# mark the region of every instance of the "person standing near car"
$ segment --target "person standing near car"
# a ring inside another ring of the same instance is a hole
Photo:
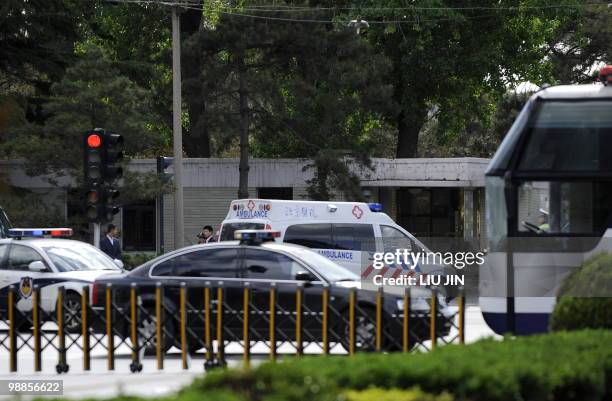
[[[110,223],[107,227],[105,235],[100,241],[100,249],[110,257],[113,259],[121,260],[121,249],[119,241],[117,238],[117,228],[114,224]]]
[[[209,225],[205,225],[199,235],[198,236],[198,244],[208,243],[213,242],[213,227]]]

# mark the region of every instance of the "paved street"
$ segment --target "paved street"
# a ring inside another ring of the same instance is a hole
[[[18,353],[18,374],[11,374],[8,370],[8,353],[3,350],[0,354],[0,380],[13,379],[62,379],[64,383],[64,395],[73,398],[85,397],[106,398],[121,394],[156,396],[171,393],[191,382],[193,378],[203,373],[204,355],[200,353],[190,358],[188,371],[182,370],[180,354],[176,349],[166,357],[164,371],[157,371],[155,357],[144,357],[143,362],[143,371],[135,375],[129,371],[130,353],[128,346],[123,346],[118,349],[115,364],[115,371],[108,372],[105,352],[100,346],[92,350],[91,371],[85,373],[82,368],[82,353],[77,350],[70,350],[67,355],[70,372],[60,376],[54,371],[57,360],[57,352],[47,351],[43,353],[42,372],[34,373],[32,352],[28,350]],[[485,337],[494,335],[483,321],[479,307],[471,306],[466,309],[466,342],[473,342]],[[226,348],[228,355],[229,366],[239,366],[241,362],[241,346],[232,344]],[[261,345],[253,348],[253,364],[266,360],[267,347]],[[287,345],[278,349],[279,354],[290,353],[292,349]],[[305,353],[318,353],[316,345],[305,348]],[[0,396],[0,400],[12,398],[9,396]],[[333,352],[344,353],[337,347]]]

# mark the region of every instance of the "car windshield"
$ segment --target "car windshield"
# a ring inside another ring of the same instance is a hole
[[[349,270],[337,264],[325,257],[311,250],[298,248],[292,248],[290,252],[305,262],[328,281],[332,282],[343,281],[359,281],[360,277]]]
[[[0,208],[0,238],[5,237],[8,235],[8,231],[11,227],[11,225],[3,209]]]
[[[55,266],[62,272],[93,270],[120,270],[120,268],[105,254],[96,248],[90,245],[71,241],[71,242],[64,245],[55,244],[51,246],[44,246],[43,249],[47,254]]]

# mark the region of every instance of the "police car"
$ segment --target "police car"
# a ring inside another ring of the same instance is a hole
[[[0,240],[0,315],[7,312],[9,287],[13,285],[17,288],[16,309],[26,313],[32,310],[32,297],[34,286],[40,286],[40,308],[44,313],[55,313],[58,287],[63,286],[66,290],[64,327],[69,331],[79,331],[81,296],[83,287],[92,284],[95,279],[105,274],[122,272],[122,263],[113,260],[98,249],[84,242],[66,239],[72,235],[72,228],[16,228],[7,230],[10,238]],[[15,320],[17,329],[28,329],[27,321],[23,317]]]
[[[295,324],[293,314],[287,311],[295,311],[296,285],[301,282],[304,286],[304,310],[321,311],[322,288],[326,285],[331,287],[330,307],[348,317],[349,288],[359,288],[360,276],[305,247],[291,244],[283,244],[273,241],[280,233],[262,230],[239,230],[234,232],[236,240],[189,246],[158,257],[120,276],[105,276],[96,280],[93,293],[98,295],[93,301],[94,308],[104,309],[105,302],[104,289],[109,283],[113,289],[117,306],[122,304],[126,312],[117,314],[116,325],[125,337],[129,337],[130,327],[124,317],[129,316],[130,290],[132,284],[137,284],[139,304],[149,313],[139,315],[140,330],[142,337],[149,340],[145,347],[153,352],[156,325],[155,316],[155,289],[158,282],[164,287],[164,308],[170,318],[164,321],[164,332],[170,335],[162,346],[167,350],[173,345],[178,345],[178,309],[181,284],[185,283],[188,291],[187,298],[190,305],[199,311],[203,309],[202,289],[208,281],[214,288],[221,280],[228,315],[224,325],[227,341],[238,341],[242,339],[242,322],[234,317],[240,316],[245,282],[249,283],[252,293],[253,311],[269,311],[269,291],[271,283],[276,283],[277,289],[278,310],[283,312],[277,318],[277,327],[289,338],[295,338]],[[372,319],[358,319],[356,326],[358,349],[373,349],[375,336],[374,315],[375,291],[358,290],[359,305]],[[188,340],[190,351],[197,349],[203,336],[203,321],[188,311]],[[303,337],[316,341],[321,339],[321,325],[315,321],[318,317],[313,313],[304,313],[303,327],[310,333]],[[251,320],[252,341],[268,341],[269,326],[266,320],[255,317]],[[403,298],[385,295],[383,309],[386,317],[403,311]],[[335,317],[330,317],[330,326],[338,341],[344,344],[348,340],[346,323]],[[415,299],[411,304],[412,312],[421,319],[428,319],[429,306]],[[421,339],[429,337],[428,325],[413,323],[410,330]],[[448,325],[440,324],[439,335],[445,335],[449,329]],[[394,338],[401,339],[401,332],[396,332]],[[451,313],[443,308],[442,313]]]

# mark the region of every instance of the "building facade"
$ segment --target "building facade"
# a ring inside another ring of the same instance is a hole
[[[440,158],[386,159],[373,159],[373,170],[355,167],[354,172],[360,177],[364,196],[368,201],[381,203],[385,211],[399,224],[418,237],[432,237],[477,240],[482,245],[486,236],[484,218],[484,172],[490,159],[474,158]],[[227,214],[230,201],[237,198],[238,180],[238,159],[184,159],[183,178],[184,206],[184,241],[185,245],[197,242],[197,235],[204,225],[212,225],[216,231]],[[168,194],[157,200],[145,200],[123,206],[114,222],[121,228],[123,249],[127,251],[164,252],[174,249],[174,195]],[[310,160],[290,159],[251,159],[249,174],[249,197],[256,198],[308,200],[308,180],[314,178]],[[9,185],[51,195],[55,202],[62,203],[67,217],[71,213],[66,190],[75,184],[67,177],[53,177],[55,182],[51,185],[45,177],[28,177],[21,162],[15,161],[0,162],[0,173]],[[154,172],[157,166],[154,159],[131,160],[127,168],[136,172]],[[347,200],[336,190],[333,201]]]

